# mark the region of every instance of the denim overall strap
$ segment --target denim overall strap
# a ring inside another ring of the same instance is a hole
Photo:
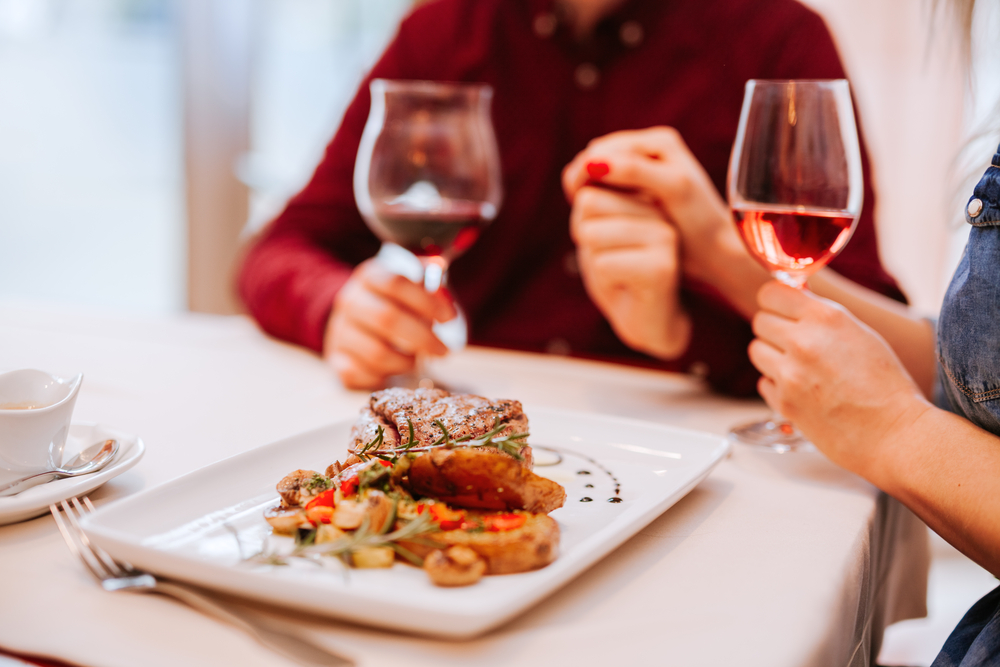
[[[973,226],[964,252],[945,297],[938,325],[939,380],[949,409],[967,418],[983,428],[1000,436],[1000,165],[1000,149],[977,185],[966,209],[967,221]]]
[[[931,667],[984,667],[996,665],[1000,662],[1000,588],[996,588],[981,599],[969,610],[949,637]]]

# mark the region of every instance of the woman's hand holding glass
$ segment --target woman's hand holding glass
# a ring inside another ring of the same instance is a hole
[[[897,434],[903,431],[931,407],[885,340],[839,305],[808,292],[773,281],[763,285],[759,293],[760,310],[752,320],[756,338],[749,347],[750,359],[763,375],[758,384],[758,390],[769,406],[792,421],[801,432],[833,461],[849,470],[868,473],[886,456],[877,449],[907,442]]]

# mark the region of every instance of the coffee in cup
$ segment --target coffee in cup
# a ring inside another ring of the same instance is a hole
[[[81,373],[68,380],[38,370],[24,369],[0,374],[0,485],[25,476],[50,470],[60,465],[71,422],[72,413],[83,377]]]

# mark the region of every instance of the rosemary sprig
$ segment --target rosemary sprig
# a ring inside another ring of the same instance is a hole
[[[373,457],[395,464],[403,454],[410,453],[425,452],[439,448],[451,449],[459,446],[468,447],[491,447],[507,454],[519,461],[524,461],[519,449],[524,443],[518,442],[529,437],[529,433],[510,434],[503,436],[498,435],[509,427],[509,423],[496,418],[490,430],[478,438],[473,439],[471,434],[456,438],[452,437],[446,425],[439,418],[432,423],[441,430],[441,435],[429,445],[416,447],[415,430],[412,420],[407,417],[409,439],[400,447],[391,450],[377,451],[384,440],[383,428],[379,426],[376,438],[356,453],[364,461],[369,460]],[[374,447],[375,451],[371,454],[365,454]],[[385,451],[392,452],[388,455]]]
[[[408,450],[415,444],[415,436],[414,427],[411,419],[407,416],[408,430],[408,434],[409,438],[404,448],[404,452]]]
[[[442,436],[431,445],[441,445],[448,447],[452,444],[452,440],[446,427],[440,419],[438,419],[433,422],[442,432]]]
[[[427,536],[439,530],[437,523],[427,514],[423,514],[398,529],[384,534],[379,534],[371,530],[367,518],[355,532],[333,541],[321,544],[305,543],[298,544],[289,555],[281,555],[273,553],[262,553],[247,560],[253,562],[274,565],[288,565],[291,558],[300,558],[314,560],[324,556],[340,558],[350,567],[350,557],[354,552],[363,548],[386,546],[390,547],[411,563],[422,567],[423,559],[398,543],[404,541],[422,544]]]
[[[370,450],[379,450],[384,441],[384,430],[382,426],[378,424],[375,438],[371,441],[363,445],[363,447],[355,454],[363,461],[371,457],[365,454]]]
[[[502,422],[497,418],[489,432],[480,437],[473,440],[470,434],[453,439],[444,424],[439,420],[435,420],[434,424],[442,431],[442,436],[429,445],[421,447],[408,447],[403,451],[410,452],[424,452],[439,448],[453,448],[457,446],[470,447],[493,447],[511,456],[519,461],[523,461],[523,457],[520,453],[521,441],[529,437],[529,433],[512,434],[504,436],[497,435],[510,426],[508,422]]]

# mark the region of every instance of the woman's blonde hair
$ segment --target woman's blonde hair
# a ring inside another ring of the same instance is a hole
[[[955,20],[960,31],[959,33],[962,39],[963,49],[967,64],[971,56],[972,26],[974,12],[976,0],[933,0],[933,5],[935,12],[944,4],[943,10],[951,12]]]

